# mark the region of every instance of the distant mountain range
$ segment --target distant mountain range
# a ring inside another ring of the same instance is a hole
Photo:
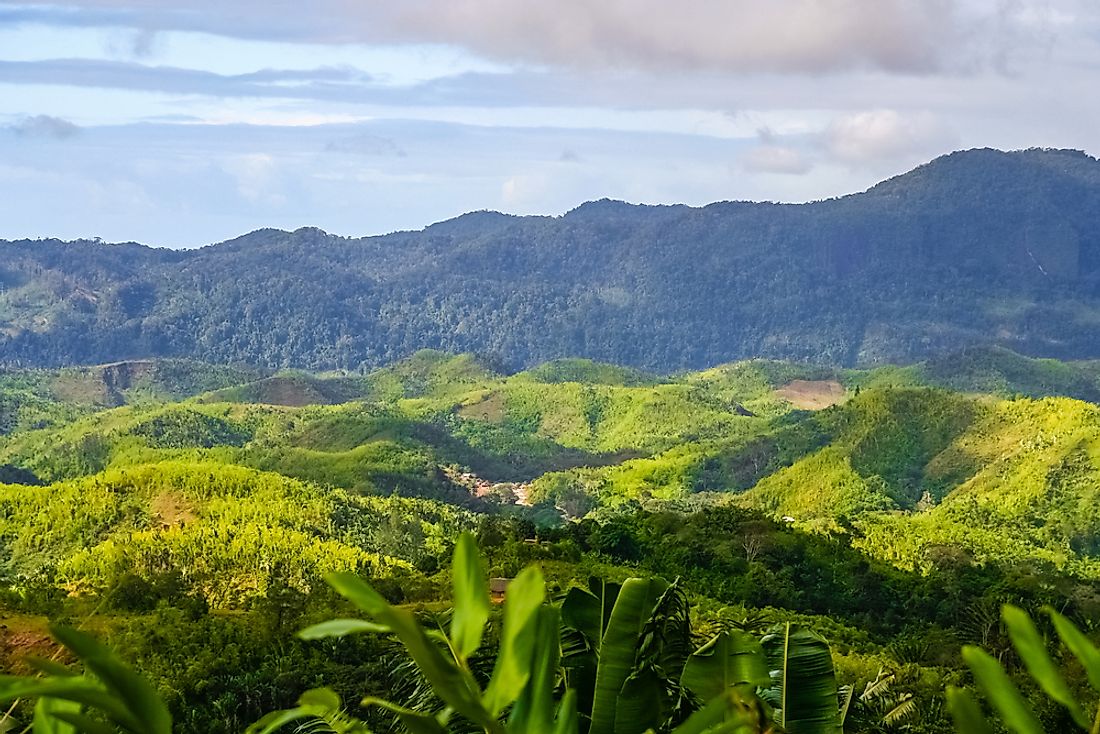
[[[353,240],[306,228],[293,232],[263,230],[198,250],[173,251],[130,244],[51,240],[0,242],[0,364],[54,366],[154,357],[180,357],[270,367],[359,369],[384,364],[423,348],[477,352],[511,369],[565,356],[587,357],[659,371],[697,368],[756,355],[848,366],[913,361],[971,346],[998,344],[1026,354],[1064,358],[1100,358],[1100,162],[1082,152],[1059,150],[1000,151],[985,149],[953,153],[855,195],[807,204],[724,202],[703,207],[634,205],[608,200],[587,203],[561,217],[519,217],[490,212],[472,213],[416,231]]]

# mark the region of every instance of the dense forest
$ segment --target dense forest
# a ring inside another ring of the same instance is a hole
[[[1081,152],[972,150],[946,156],[859,194],[803,205],[726,202],[698,208],[592,201],[560,217],[519,217],[477,212],[418,231],[352,240],[309,228],[291,232],[263,230],[198,250],[173,251],[130,244],[44,240],[0,243],[0,360],[11,366],[65,366],[150,357],[190,358],[232,364],[367,371],[428,348],[487,355],[509,369],[523,369],[551,359],[578,356],[660,371],[691,369],[756,356],[850,366],[913,362],[977,345],[997,344],[1028,355],[1072,359],[1100,357],[1096,326],[1100,309],[1100,163]]]
[[[700,709],[715,649],[757,672],[745,679],[753,706],[782,713],[787,689],[764,680],[778,649],[797,649],[827,668],[828,727],[801,731],[950,731],[953,725],[944,701],[994,674],[960,652],[970,644],[993,654],[1029,699],[1046,731],[1068,730],[1081,717],[1065,700],[1093,701],[1076,657],[1058,654],[1050,665],[1065,677],[1061,698],[1047,701],[1030,675],[1035,644],[1021,652],[1022,617],[1001,616],[1001,605],[1094,638],[1100,594],[1100,363],[1028,358],[998,347],[984,346],[912,364],[861,369],[758,359],[669,375],[581,359],[554,360],[511,374],[494,361],[427,350],[376,370],[316,373],[215,366],[178,359],[0,372],[0,671],[60,675],[57,662],[116,667],[73,628],[85,630],[146,679],[180,732],[240,732],[263,717],[300,716],[339,731],[417,730],[407,712],[453,709],[447,689],[416,659],[414,623],[442,631],[482,617],[474,555],[482,555],[483,572],[561,614],[561,668],[578,692],[581,730],[602,731],[598,651],[604,628],[587,625],[595,599],[646,597],[622,661],[634,685],[657,685],[650,724],[660,732],[686,725]],[[487,633],[446,643],[471,685],[491,687],[511,655],[509,601],[502,616],[486,607]],[[373,628],[350,620],[365,611],[398,635],[345,633]],[[496,699],[484,695],[514,717],[533,716],[522,698]],[[25,699],[9,715],[25,725],[35,714]],[[387,700],[388,707],[355,705],[364,696]],[[547,617],[548,636],[558,640],[558,623]]]

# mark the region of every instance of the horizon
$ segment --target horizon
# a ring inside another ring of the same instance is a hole
[[[790,206],[812,205],[864,194],[883,183],[906,176],[939,160],[962,154],[986,151],[1008,155],[1032,152],[1079,154],[1093,161],[1100,159],[1088,151],[1074,148],[1054,148],[1034,146],[1007,150],[984,146],[949,151],[902,171],[884,177],[861,189],[804,201],[786,201],[771,199],[720,199],[698,204],[678,202],[642,202],[606,197],[584,200],[559,213],[536,213],[519,214],[488,208],[473,209],[442,219],[407,228],[359,234],[329,231],[317,225],[306,224],[293,228],[262,226],[215,241],[180,245],[170,245],[138,240],[109,240],[96,236],[65,238],[48,235],[14,238],[0,237],[0,241],[15,242],[57,241],[65,244],[88,243],[110,246],[135,245],[151,249],[184,250],[196,250],[225,244],[260,232],[269,231],[292,234],[305,230],[317,230],[325,235],[345,239],[369,239],[403,233],[420,233],[434,226],[479,214],[492,214],[519,219],[524,218],[561,219],[587,205],[606,202],[638,207],[703,209],[715,205],[730,203],[767,204]]]

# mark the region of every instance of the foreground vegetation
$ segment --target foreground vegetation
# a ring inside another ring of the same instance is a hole
[[[801,734],[831,734],[842,731],[850,719],[871,711],[870,723],[890,728],[908,720],[917,707],[910,693],[892,697],[881,671],[856,700],[854,688],[838,689],[828,644],[820,637],[786,623],[758,639],[741,629],[724,629],[693,651],[688,605],[681,589],[660,579],[631,578],[620,584],[594,581],[590,591],[573,586],[559,606],[546,605],[545,581],[537,566],[528,566],[509,584],[497,635],[495,658],[489,674],[477,660],[492,613],[489,584],[472,535],[463,534],[456,545],[449,630],[437,619],[427,628],[408,610],[394,606],[355,574],[333,574],[328,584],[373,619],[340,618],[318,623],[297,634],[304,640],[337,639],[359,634],[391,634],[399,641],[433,700],[397,701],[367,696],[360,705],[381,709],[404,729],[414,733],[479,730],[492,734],[543,732],[550,734],[670,732],[674,734],[760,733],[778,730]],[[92,734],[118,730],[142,734],[171,734],[172,715],[156,691],[92,638],[60,626],[52,632],[87,668],[84,674],[50,661],[35,664],[44,675],[0,678],[0,704],[34,698],[33,731],[40,734],[68,731]],[[1034,622],[1018,608],[1006,604],[1003,615],[1013,644],[1032,678],[1080,730],[1093,731],[1100,723],[1100,708],[1093,723],[1046,648]],[[302,693],[295,708],[270,712],[248,728],[248,734],[271,734],[288,728],[369,734],[368,723],[350,714],[332,688],[316,688]],[[962,652],[979,685],[1010,731],[1039,734],[1044,727],[997,660],[978,647],[968,647]],[[1049,611],[1060,639],[1085,669],[1094,693],[1100,691],[1100,652],[1064,615]],[[963,689],[949,686],[946,697],[958,732],[992,731],[974,697]]]
[[[668,377],[580,360],[562,360],[509,377],[468,356],[425,353],[366,375],[266,373],[177,362],[52,371],[14,371],[0,375],[0,668],[23,673],[34,657],[69,661],[85,642],[61,632],[68,654],[50,640],[51,623],[91,632],[151,683],[181,732],[237,732],[322,685],[346,702],[381,698],[411,710],[439,712],[438,696],[386,635],[294,638],[296,630],[353,610],[324,580],[363,578],[385,602],[429,626],[449,627],[449,605],[463,603],[448,564],[463,533],[472,533],[493,578],[510,579],[535,562],[564,628],[561,654],[583,727],[590,713],[584,664],[569,654],[598,646],[567,610],[637,577],[675,609],[678,660],[722,634],[745,642],[791,626],[829,641],[829,664],[840,694],[851,693],[844,731],[947,731],[952,724],[943,704],[946,688],[973,684],[963,645],[982,646],[1003,662],[1048,731],[1068,724],[1063,698],[1043,699],[999,609],[1009,602],[1041,620],[1048,605],[1089,634],[1100,612],[1099,516],[1100,409],[1085,400],[1100,382],[1100,369],[1090,363],[1062,364],[989,349],[907,367],[854,372],[758,360]],[[636,643],[631,664],[649,660],[657,671],[661,718],[645,725],[669,731],[709,697],[668,678],[671,651]],[[478,686],[487,685],[502,629],[493,624],[483,649],[461,653]],[[1086,664],[1058,654],[1053,659],[1073,697],[1086,700]],[[382,709],[346,710],[377,732],[399,726]],[[332,703],[330,693],[316,693],[302,705]]]

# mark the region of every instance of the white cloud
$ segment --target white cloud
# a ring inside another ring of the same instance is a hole
[[[741,156],[739,161],[742,168],[753,173],[770,173],[794,175],[799,175],[807,173],[813,168],[813,163],[805,153],[794,148],[765,142],[749,150]]]
[[[262,202],[277,205],[285,202],[285,196],[272,190],[276,175],[276,161],[271,155],[263,153],[250,153],[231,157],[224,164],[224,170],[236,180],[238,193],[245,199],[254,203]]]
[[[825,150],[836,160],[851,165],[861,165],[875,163],[888,163],[903,159],[947,152],[956,136],[937,116],[928,112],[904,114],[895,110],[883,109],[841,115],[831,123],[824,134]]]

